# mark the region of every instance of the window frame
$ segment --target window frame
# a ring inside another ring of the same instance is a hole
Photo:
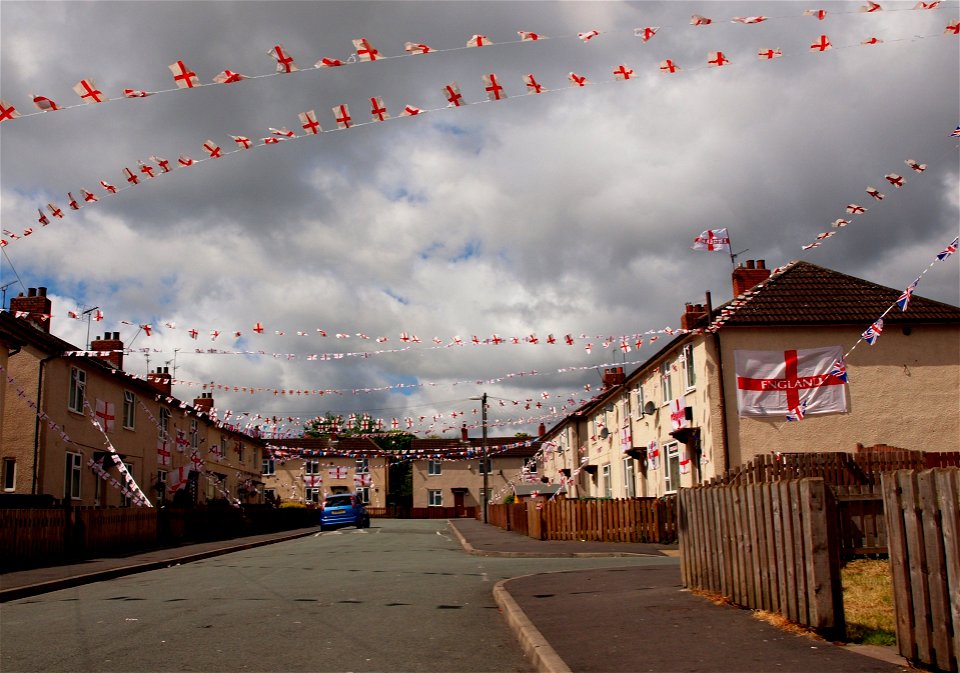
[[[427,472],[427,476],[441,476],[443,471],[442,466],[442,461],[435,459],[431,459],[428,461]]]
[[[159,412],[158,423],[159,439],[169,439],[170,437],[169,431],[170,427],[170,422],[172,417],[172,413],[169,408],[161,405]]]
[[[685,392],[689,392],[695,389],[697,380],[696,378],[695,363],[693,353],[693,344],[688,344],[683,348],[684,362],[684,376]]]
[[[305,502],[319,503],[321,499],[321,493],[322,487],[305,487],[305,494],[304,496]]]
[[[631,457],[624,457],[623,459],[624,493],[626,498],[636,498],[636,472],[633,460]]]
[[[355,474],[370,474],[369,458],[368,456],[358,456],[355,460]]]
[[[261,476],[272,476],[276,474],[276,469],[275,458],[271,457],[266,457],[262,459],[261,466]]]
[[[443,491],[440,489],[428,489],[428,507],[443,507]]]
[[[16,488],[17,462],[15,457],[3,457],[3,492],[15,492]]]
[[[320,474],[320,460],[304,460],[304,473],[307,475],[316,475]]]
[[[663,466],[665,494],[670,494],[675,493],[679,490],[681,481],[680,466],[680,446],[679,442],[674,441],[665,444],[661,443]],[[675,473],[676,479],[676,484],[673,483],[673,477]],[[674,461],[676,466],[675,472],[672,468]]]
[[[123,390],[123,404],[122,429],[135,430],[135,416],[136,398],[134,392],[127,390]]]
[[[610,463],[606,463],[601,466],[601,486],[603,490],[603,496],[601,497],[612,499],[613,497],[612,468]]]
[[[360,502],[367,506],[370,502],[370,487],[364,486],[360,487],[357,487],[355,491],[359,498]]]
[[[190,447],[194,450],[199,448],[199,424],[197,419],[191,419],[190,424]]]
[[[669,362],[665,361],[658,367],[661,381],[661,391],[663,395],[661,406],[669,405],[673,398],[672,385],[671,366]]]
[[[77,367],[70,367],[70,378],[67,407],[69,411],[81,414],[84,414],[85,390],[87,380],[85,371]]]
[[[64,499],[81,500],[81,492],[82,480],[81,476],[82,462],[82,453],[66,451],[65,456],[65,478],[63,495]],[[74,486],[76,486],[76,492],[74,492]]]

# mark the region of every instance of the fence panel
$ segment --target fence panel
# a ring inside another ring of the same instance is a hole
[[[65,552],[66,513],[63,509],[5,509],[0,509],[0,552],[3,566],[18,565],[36,559],[62,557]]]
[[[750,608],[776,610],[794,621],[831,634],[843,632],[844,622],[839,567],[839,548],[836,544],[836,516],[832,493],[823,479],[806,479],[774,483],[755,482],[681,489],[679,502],[680,544],[684,556],[683,579],[686,586],[719,593],[736,603]],[[773,464],[762,463],[765,469]]]
[[[882,489],[889,537],[889,552],[893,578],[898,648],[903,657],[946,671],[957,671],[960,665],[960,539],[960,471],[956,468],[938,468],[930,470],[901,470],[883,475]]]

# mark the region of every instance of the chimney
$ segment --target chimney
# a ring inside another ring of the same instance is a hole
[[[147,382],[151,384],[159,393],[165,396],[171,396],[172,392],[172,378],[167,367],[158,367],[155,372],[148,373],[147,378]]]
[[[201,393],[200,397],[193,399],[193,405],[196,410],[207,413],[211,412],[213,405],[212,393]]]
[[[545,423],[541,422],[538,427],[538,437],[543,437],[546,433],[546,428]]]
[[[703,305],[699,304],[694,305],[690,303],[686,303],[684,312],[681,317],[681,328],[685,330],[691,330],[702,323],[706,324],[707,310]]]
[[[767,279],[770,275],[770,270],[766,269],[764,260],[747,260],[745,263],[734,269],[732,278],[733,288],[733,296],[736,297],[751,289],[759,283]]]
[[[464,423],[461,428],[461,441],[466,442],[469,440],[468,434],[468,430],[466,424]]]
[[[105,354],[95,356],[100,359],[113,365],[114,368],[122,371],[123,355],[123,350],[124,346],[120,338],[119,332],[105,332],[103,338],[97,337],[90,343],[90,350],[106,352]]]
[[[51,302],[46,296],[47,287],[28,288],[28,295],[24,297],[22,291],[18,296],[11,299],[9,311],[16,317],[18,311],[25,311],[29,314],[24,318],[31,323],[38,329],[46,333],[50,332],[50,317],[52,306]]]
[[[602,378],[603,389],[609,389],[615,386],[623,383],[625,379],[623,369],[622,367],[612,367],[604,370]]]

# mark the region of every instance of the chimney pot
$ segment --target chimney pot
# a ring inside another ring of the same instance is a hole
[[[38,287],[38,295],[42,297],[46,297],[47,288],[45,287]]]
[[[546,434],[546,429],[545,425],[542,421],[539,425],[538,430],[538,437],[542,437]]]
[[[762,260],[755,264],[754,260],[747,260],[745,268],[739,268],[735,269],[732,275],[733,293],[734,297],[738,296],[748,291],[754,287],[759,283],[765,281],[770,275],[770,271],[765,268],[765,262]]]
[[[464,423],[461,428],[461,439],[462,441],[466,441],[469,439],[468,434],[468,430],[466,424]]]
[[[35,297],[36,295],[36,288],[28,288],[28,297]]]
[[[765,269],[765,260],[757,260],[757,268],[760,269]]]
[[[755,264],[754,260],[747,260],[746,263],[746,268],[749,269],[753,269],[755,268]]]

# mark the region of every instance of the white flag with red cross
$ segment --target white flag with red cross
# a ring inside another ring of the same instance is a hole
[[[731,252],[731,245],[727,227],[719,229],[707,230],[694,239],[694,243],[691,249],[695,250],[718,251]]]
[[[686,419],[686,409],[685,400],[682,398],[677,398],[670,401],[670,417],[672,430],[678,430],[687,427],[688,423]]]
[[[312,488],[317,488],[321,487],[323,482],[322,475],[318,474],[304,474],[304,483],[305,487]]]
[[[169,466],[171,462],[170,440],[163,438],[158,438],[157,443],[157,451],[158,465],[163,466]]]
[[[115,407],[114,403],[99,399],[97,399],[95,405],[95,418],[97,423],[105,433],[114,431],[115,415]]]
[[[328,469],[328,476],[335,479],[346,479],[348,475],[348,471],[347,467],[339,466],[341,467],[334,467]]]
[[[845,413],[847,409],[845,382],[831,372],[833,364],[844,356],[841,345],[809,349],[795,349],[779,351],[758,351],[736,350],[734,354],[739,415],[755,417],[783,416],[804,405],[805,415],[817,415],[833,413]]]
[[[372,485],[372,479],[371,475],[367,473],[361,474],[355,474],[354,479],[355,485],[358,487],[368,487]]]
[[[168,479],[167,492],[171,494],[176,492],[187,486],[189,482],[189,476],[192,471],[191,466],[183,466],[169,472]]]

